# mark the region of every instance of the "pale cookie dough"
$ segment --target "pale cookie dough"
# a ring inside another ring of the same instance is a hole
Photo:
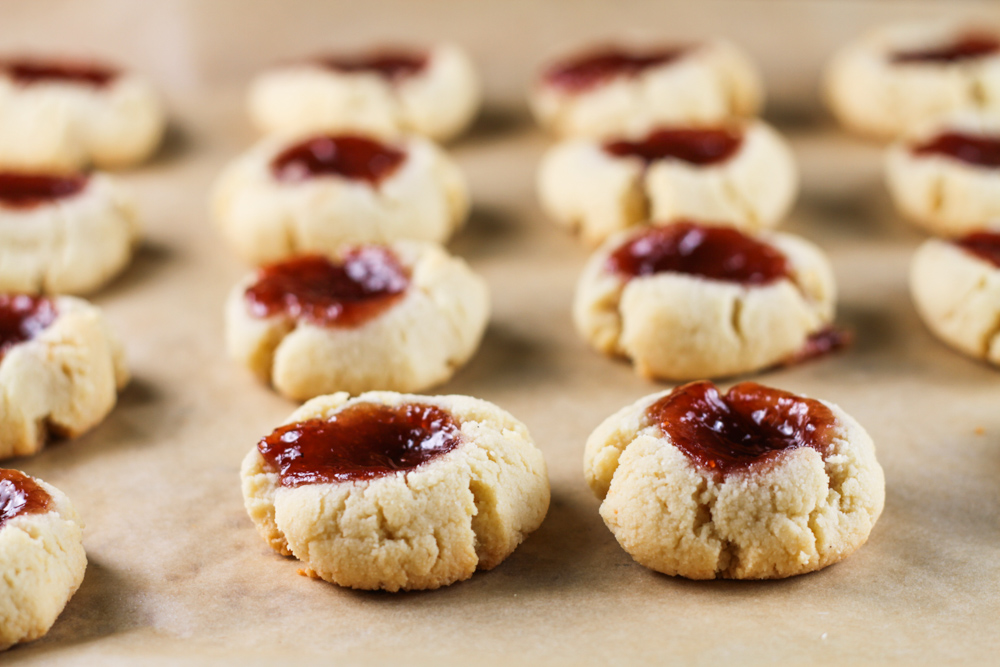
[[[530,101],[535,117],[542,126],[562,136],[636,136],[662,125],[717,123],[736,117],[749,117],[757,113],[763,104],[763,89],[756,67],[738,48],[725,40],[713,39],[673,48],[601,48],[567,57],[550,65],[531,91]],[[664,62],[630,72],[604,76],[590,85],[574,88],[553,84],[556,72],[589,58],[620,59],[639,59],[676,50],[677,55]]]
[[[93,165],[99,168],[118,168],[136,164],[150,156],[159,145],[166,123],[163,105],[151,84],[138,74],[86,63],[38,59],[0,59],[0,166],[16,169],[70,171]]]
[[[122,271],[130,261],[139,238],[139,222],[134,203],[112,177],[99,173],[64,176],[0,173],[0,292],[83,294],[96,290]],[[68,195],[33,202],[7,197],[18,190],[23,194],[26,188],[6,187],[19,180],[42,181],[77,190]]]
[[[946,115],[966,109],[975,109],[995,113],[1000,112],[1000,49],[991,51],[990,44],[1000,33],[995,27],[985,29],[965,24],[939,22],[924,24],[900,25],[875,31],[840,50],[828,65],[825,78],[825,94],[828,105],[842,124],[852,131],[879,138],[900,137]],[[918,59],[913,56],[921,52],[940,52],[954,46],[959,46],[964,42],[973,46],[979,41],[980,56],[960,59]]]
[[[608,268],[609,258],[618,249],[657,230],[670,230],[672,226],[636,229],[612,237],[592,255],[579,279],[572,312],[577,330],[594,348],[608,355],[623,355],[632,361],[638,373],[646,377],[677,380],[727,376],[759,370],[793,359],[804,350],[810,337],[829,329],[835,310],[835,283],[830,264],[820,249],[801,238],[785,234],[773,234],[751,237],[784,255],[789,275],[765,284],[745,284],[684,273],[662,272],[628,278]],[[697,240],[691,231],[683,236],[690,242]]]
[[[262,454],[261,445],[252,449],[243,461],[241,473],[245,506],[259,533],[272,548],[284,555],[294,555],[306,565],[305,573],[345,587],[389,590],[433,589],[469,578],[477,570],[489,570],[500,564],[545,519],[550,497],[545,460],[522,423],[490,402],[463,396],[431,397],[372,391],[352,399],[346,393],[317,397],[292,414],[285,424],[315,420],[348,419],[352,410],[372,410],[374,418],[383,418],[382,406],[415,406],[415,411],[440,410],[453,421],[447,432],[452,448],[444,451],[441,430],[436,433],[436,455],[414,467],[404,466],[359,478],[335,476],[294,485]],[[312,458],[299,458],[307,471]],[[370,465],[381,463],[373,456]]]
[[[82,541],[83,524],[67,496],[53,486],[14,470],[0,469],[0,650],[5,650],[15,644],[35,640],[46,634],[83,581],[87,560]]]
[[[256,313],[247,293],[264,274],[256,272],[245,277],[231,292],[226,305],[226,338],[229,355],[291,399],[303,400],[335,391],[345,391],[355,394],[375,389],[416,392],[445,382],[476,352],[489,318],[490,304],[488,286],[461,258],[453,257],[434,244],[402,241],[387,246],[345,247],[333,257],[342,267],[346,257],[356,257],[346,273],[364,276],[375,276],[381,283],[402,281],[396,298],[372,316],[353,323],[324,323],[284,312]],[[379,268],[379,254],[386,251],[394,255],[404,276],[390,274]]]
[[[797,190],[798,176],[793,156],[785,141],[769,126],[758,120],[705,128],[690,126],[669,130],[724,132],[739,142],[734,152],[723,159],[706,164],[700,164],[673,157],[648,161],[635,155],[612,154],[606,147],[624,146],[626,140],[610,139],[606,142],[584,138],[566,140],[550,149],[542,159],[537,182],[540,201],[547,214],[557,222],[580,233],[585,241],[594,244],[604,241],[609,235],[648,220],[670,220],[681,218],[710,220],[750,231],[758,231],[776,226],[789,210]]]
[[[871,438],[855,419],[831,402],[819,401],[819,411],[834,417],[826,447],[798,446],[771,451],[762,458],[722,474],[689,455],[661,426],[660,418],[650,414],[651,407],[674,393],[670,390],[645,397],[605,420],[590,436],[586,445],[584,466],[588,484],[602,502],[599,513],[622,547],[640,564],[665,574],[697,579],[729,578],[746,579],[781,578],[814,571],[840,561],[864,544],[884,505],[884,477]],[[745,413],[737,420],[782,426],[795,425],[800,417],[779,414],[773,404],[760,413]],[[698,414],[693,419],[720,429],[713,416]],[[800,407],[805,399],[781,392]],[[676,391],[690,390],[692,384]]]
[[[121,344],[106,323],[99,309],[80,299],[64,296],[49,299],[19,295],[0,295],[0,309],[6,326],[11,312],[31,310],[31,303],[40,304],[35,311],[40,315],[27,323],[28,334],[14,335],[5,326],[0,335],[0,405],[0,459],[34,454],[43,447],[50,432],[64,437],[77,437],[102,421],[115,405],[118,391],[127,383],[129,376]]]
[[[387,51],[293,62],[269,69],[255,79],[250,89],[248,105],[252,121],[262,132],[289,134],[318,131],[348,131],[369,133],[384,137],[407,133],[418,133],[440,141],[454,137],[467,128],[478,110],[481,99],[481,85],[473,63],[462,49],[450,44],[441,44],[425,52]],[[413,71],[391,75],[380,73],[376,67],[365,67],[365,63],[400,60],[419,63],[425,56],[424,64]],[[324,65],[325,60],[333,62],[333,66]]]
[[[972,253],[953,242],[930,238],[919,247],[911,263],[910,280],[911,293],[918,312],[927,326],[938,338],[966,355],[1000,366],[1000,266]],[[994,253],[1000,259],[1000,232],[992,233]]]
[[[963,112],[934,124],[904,141],[896,142],[888,151],[886,161],[886,180],[895,205],[905,216],[933,234],[941,236],[956,236],[990,226],[1000,226],[1000,117],[980,112]],[[968,159],[961,159],[935,149],[945,148],[949,144],[962,155],[972,154]]]
[[[303,140],[268,138],[230,164],[216,181],[211,198],[212,214],[227,241],[248,263],[263,264],[306,253],[332,254],[344,243],[388,242],[403,238],[444,243],[464,222],[471,206],[465,180],[457,165],[436,145],[425,139],[414,136],[379,144],[403,154],[402,162],[377,182],[331,174],[321,174],[296,180],[280,180],[275,174],[271,163],[288,149],[305,142],[322,140],[325,134]],[[334,139],[366,139],[347,135],[330,135]]]

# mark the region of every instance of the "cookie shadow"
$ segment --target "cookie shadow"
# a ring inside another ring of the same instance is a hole
[[[528,385],[546,380],[552,374],[551,361],[556,355],[547,345],[539,340],[526,337],[507,326],[496,323],[490,323],[485,333],[479,349],[467,365],[457,371],[454,377],[440,389],[449,393],[481,394],[484,387],[499,389]]]
[[[129,266],[106,287],[97,294],[97,298],[112,298],[117,297],[133,289],[137,286],[152,280],[167,266],[176,260],[176,251],[171,247],[156,241],[145,239],[139,245]]]
[[[160,168],[169,166],[188,155],[194,147],[195,142],[190,132],[174,119],[169,119],[160,144],[157,150],[152,157],[144,166],[150,168]]]
[[[517,241],[521,231],[518,227],[516,220],[499,208],[478,204],[473,207],[467,223],[449,244],[449,251],[464,258],[472,260],[508,252],[512,244]]]
[[[504,139],[514,134],[533,129],[534,125],[528,109],[523,106],[506,106],[486,105],[477,116],[469,130],[460,137],[453,143],[453,147],[460,148],[470,145]]]

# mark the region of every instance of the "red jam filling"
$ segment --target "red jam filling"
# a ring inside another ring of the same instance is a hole
[[[56,320],[57,312],[54,304],[49,298],[20,294],[0,294],[0,359],[10,349],[16,345],[32,339]]]
[[[1000,137],[964,134],[960,132],[951,131],[940,134],[919,145],[912,147],[912,152],[916,155],[943,155],[973,165],[988,168],[1000,168]]]
[[[834,353],[849,346],[853,341],[853,334],[849,331],[838,329],[832,326],[828,326],[810,335],[807,339],[802,349],[785,363],[790,364],[796,364]]]
[[[982,231],[975,232],[954,241],[959,247],[981,259],[991,263],[1000,269],[1000,232],[993,232]]]
[[[327,419],[313,419],[280,427],[258,443],[258,450],[268,464],[280,473],[282,486],[294,487],[306,484],[340,482],[371,479],[399,472],[407,472],[456,448],[463,441],[459,426],[449,413],[435,406],[419,404],[388,406],[371,403],[357,403],[343,409]]]
[[[12,172],[0,172],[0,206],[11,208],[31,208],[51,201],[70,197],[82,191],[88,182],[87,176],[83,174],[64,176],[41,174],[28,174]]]
[[[583,92],[617,77],[635,76],[646,69],[670,63],[681,57],[688,51],[689,47],[677,47],[637,52],[633,52],[617,47],[608,47],[564,60],[556,63],[544,72],[543,79],[547,84],[571,93]]]
[[[41,486],[30,477],[16,470],[10,469],[0,469],[0,529],[8,521],[20,515],[46,512],[50,504],[52,498]]]
[[[638,157],[648,164],[654,161],[672,158],[700,166],[710,165],[726,161],[736,153],[742,142],[742,133],[731,129],[719,128],[669,128],[654,131],[640,141],[616,141],[605,143],[603,147],[606,153],[619,157]]]
[[[0,71],[20,85],[28,85],[47,82],[64,82],[100,88],[106,86],[119,76],[119,72],[112,68],[92,63],[56,60],[38,60],[25,58],[25,59],[0,60]]]
[[[776,458],[784,452],[804,447],[811,447],[824,454],[832,439],[832,430],[836,420],[830,409],[820,402],[750,382],[739,383],[722,395],[712,382],[700,381],[681,386],[648,408],[647,414],[685,455],[701,469],[724,476],[736,471],[745,470]]]
[[[322,66],[335,71],[347,73],[371,73],[376,74],[390,81],[397,82],[420,73],[426,68],[429,59],[427,53],[423,52],[392,49],[387,49],[368,54],[351,56],[347,55],[337,56],[325,56],[314,59]]]
[[[340,263],[318,256],[304,256],[268,266],[260,270],[258,280],[246,290],[245,295],[251,315],[261,318],[282,315],[326,327],[349,327],[358,326],[382,313],[401,298],[409,285],[409,275],[397,258],[389,249],[377,246],[362,246],[349,251]]]
[[[406,154],[402,151],[365,137],[346,135],[314,137],[287,148],[273,159],[271,165],[272,172],[279,181],[294,182],[321,176],[335,176],[356,180],[363,180],[375,185],[394,172],[405,160]]]
[[[789,276],[788,262],[783,254],[775,248],[731,228],[707,226],[685,221],[662,227],[653,227],[630,239],[611,254],[607,261],[607,269],[628,279],[667,272],[689,274],[711,279],[751,285],[765,285]]]
[[[898,51],[890,55],[890,61],[897,64],[934,63],[946,64],[993,55],[1000,52],[1000,39],[996,36],[991,34],[974,32],[968,32],[949,43],[941,46],[926,49]]]

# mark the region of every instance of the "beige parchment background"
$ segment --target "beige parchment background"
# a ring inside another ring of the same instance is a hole
[[[0,5],[0,49],[97,54],[149,73],[164,89],[174,122],[165,146],[153,163],[122,175],[140,199],[148,237],[128,273],[94,298],[126,340],[135,379],[106,423],[78,440],[56,444],[37,456],[7,463],[53,483],[69,494],[87,523],[85,542],[90,562],[83,586],[45,639],[0,655],[2,664],[368,664],[615,664],[683,662],[689,664],[986,663],[997,658],[1000,568],[1000,372],[951,353],[926,332],[910,304],[905,280],[909,256],[922,237],[896,216],[881,183],[880,148],[843,136],[821,110],[816,89],[819,70],[830,51],[867,27],[892,20],[961,16],[1000,19],[1000,6],[985,2],[825,2],[745,0],[701,2],[501,1],[4,0]],[[439,392],[467,393],[496,402],[527,423],[549,463],[554,502],[543,526],[498,569],[440,591],[397,595],[352,592],[296,575],[297,563],[274,555],[257,536],[242,508],[237,469],[244,453],[293,408],[224,357],[221,308],[227,290],[246,269],[225,248],[206,218],[206,193],[221,165],[255,138],[243,114],[244,85],[258,68],[285,57],[394,39],[421,43],[445,38],[462,42],[482,65],[489,103],[474,131],[451,147],[470,178],[476,206],[468,228],[449,246],[488,278],[496,301],[492,322],[477,357]],[[728,34],[761,61],[771,95],[769,117],[791,138],[803,175],[802,194],[785,228],[819,242],[831,255],[841,290],[839,323],[856,331],[857,343],[842,355],[758,376],[761,381],[838,402],[872,432],[887,479],[887,507],[868,544],[846,562],[816,574],[775,582],[693,582],[661,576],[633,563],[607,531],[581,475],[583,440],[606,415],[661,386],[637,378],[627,365],[592,353],[570,328],[570,299],[586,250],[543,218],[532,190],[535,165],[549,139],[531,125],[523,100],[524,89],[541,58],[580,40],[625,35],[688,39],[710,34]]]

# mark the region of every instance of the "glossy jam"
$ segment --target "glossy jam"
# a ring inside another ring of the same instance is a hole
[[[12,60],[0,60],[0,71],[20,85],[29,85],[48,82],[62,82],[97,87],[107,86],[118,77],[119,72],[112,68],[92,63],[64,60],[10,59]]]
[[[0,469],[0,529],[4,526],[6,522],[20,515],[46,512],[51,502],[51,496],[38,484],[30,477],[16,470],[10,469]]]
[[[802,349],[786,362],[786,365],[796,364],[834,353],[849,346],[854,338],[852,333],[832,326],[828,326],[810,335]]]
[[[945,132],[911,148],[912,152],[917,155],[943,155],[976,166],[988,168],[1000,168],[1000,137],[979,135],[971,135],[958,132]]]
[[[664,227],[653,227],[633,237],[613,252],[607,260],[607,270],[629,279],[666,272],[688,274],[711,279],[751,285],[766,285],[789,275],[788,264],[784,255],[775,248],[731,228],[706,226],[690,222],[678,222]]]
[[[391,250],[377,246],[363,246],[352,250],[338,263],[321,256],[304,256],[268,266],[260,270],[258,280],[246,290],[245,296],[251,315],[261,318],[282,315],[326,327],[347,327],[358,326],[382,313],[402,297],[409,284],[409,275]]]
[[[635,76],[645,69],[670,63],[684,55],[688,48],[684,47],[667,48],[638,52],[632,52],[616,47],[608,47],[571,58],[557,63],[544,72],[543,79],[546,84],[571,93],[586,91],[611,79],[619,77]]]
[[[304,484],[340,482],[369,479],[411,470],[456,448],[463,441],[459,426],[447,412],[434,406],[417,404],[387,406],[371,403],[357,403],[342,410],[328,419],[314,419],[280,427],[258,443],[258,450],[270,466],[279,472],[283,486],[296,487]]]
[[[972,233],[954,241],[958,246],[979,258],[991,263],[1000,269],[1000,232],[992,232],[982,231]]]
[[[681,386],[648,408],[647,414],[685,455],[701,469],[724,476],[736,471],[749,469],[780,456],[782,452],[810,446],[823,454],[830,444],[835,417],[831,411],[821,402],[750,382],[739,383],[723,394],[710,382],[702,381]]]
[[[603,148],[609,154],[620,157],[638,157],[648,164],[654,161],[673,158],[695,165],[704,166],[724,162],[734,155],[742,143],[742,133],[735,130],[720,128],[669,128],[655,131],[640,141],[617,141],[605,143]]]
[[[87,176],[82,174],[63,176],[40,174],[30,174],[11,172],[0,172],[0,206],[10,208],[31,208],[49,202],[70,197],[82,191],[86,186],[88,181]]]
[[[20,294],[0,294],[0,359],[10,349],[16,345],[32,339],[56,320],[57,312],[54,304],[49,298]]]
[[[273,175],[280,181],[295,182],[321,176],[336,176],[349,179],[367,181],[375,186],[395,171],[405,159],[405,152],[365,137],[346,135],[314,137],[287,148],[272,160],[271,166]]]
[[[423,52],[385,49],[368,54],[353,56],[328,56],[316,58],[315,61],[332,70],[348,73],[372,73],[394,82],[419,74],[426,68],[428,61],[428,55]]]
[[[889,59],[894,63],[901,64],[926,63],[935,63],[946,64],[993,55],[1000,52],[1000,39],[995,35],[985,33],[969,32],[942,46],[919,50],[907,50],[894,52]]]

